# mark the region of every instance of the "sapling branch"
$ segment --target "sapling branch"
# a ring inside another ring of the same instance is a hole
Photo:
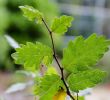
[[[11,55],[14,59],[16,64],[20,64],[24,65],[25,70],[32,71],[38,70],[41,69],[43,77],[38,80],[39,81],[37,86],[35,86],[35,94],[38,95],[41,100],[45,100],[47,99],[52,100],[52,98],[57,97],[55,94],[60,89],[65,89],[66,93],[71,99],[72,100],[76,100],[80,99],[78,92],[80,90],[84,90],[84,89],[93,87],[99,83],[105,78],[106,74],[106,72],[96,69],[87,66],[92,66],[96,65],[97,61],[99,61],[104,54],[108,49],[110,44],[110,40],[106,40],[104,36],[99,36],[95,33],[90,36],[86,39],[84,37],[80,36],[76,37],[75,40],[69,41],[68,46],[64,49],[62,61],[61,65],[58,59],[54,42],[54,38],[53,33],[60,34],[62,35],[67,32],[69,27],[71,26],[73,18],[69,16],[64,15],[58,18],[54,18],[54,19],[51,25],[51,28],[48,27],[48,25],[43,17],[43,14],[38,10],[26,5],[27,6],[20,6],[20,8],[23,12],[25,17],[29,20],[34,22],[36,18],[38,24],[39,24],[43,23],[46,28],[48,31],[51,40],[50,40],[52,45],[52,49],[49,47],[39,42],[34,43],[30,42],[27,42],[26,45],[21,45],[21,47],[16,49],[16,52]],[[38,67],[42,64],[40,63],[43,62],[47,65],[51,63],[53,59],[55,60],[58,67],[60,71],[60,76],[55,74],[54,75],[54,71],[56,73],[53,69],[51,71],[51,69],[47,71],[47,75],[44,75],[45,71],[44,66],[40,68]],[[65,70],[71,74],[69,75],[68,76],[66,80],[64,74],[64,69]],[[76,92],[77,90],[77,94],[74,98],[71,91]],[[65,97],[65,96],[61,94],[57,94],[59,95]],[[53,74],[48,74],[52,72],[53,72]],[[79,56],[79,52],[80,54],[80,59]],[[80,98],[83,99],[83,97]],[[90,54],[92,55],[87,55]]]
[[[77,100],[79,99],[79,95],[77,91]]]
[[[55,47],[53,38],[52,33],[52,32],[49,28],[45,20],[42,18],[42,21],[47,29],[50,35],[51,39],[52,46],[53,50],[53,56],[55,60],[58,65],[59,68],[61,72],[61,79],[63,82],[66,88],[66,91],[68,95],[69,95],[72,100],[76,100],[75,99],[72,95],[69,89],[69,88],[66,83],[64,78],[64,74],[63,70],[64,70],[61,66],[56,55]]]

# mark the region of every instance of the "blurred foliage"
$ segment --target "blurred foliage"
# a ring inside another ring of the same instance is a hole
[[[82,3],[82,1],[80,0],[72,0],[73,2],[73,4],[78,5]]]
[[[6,0],[0,0],[0,34],[3,34],[4,32],[4,31],[8,25],[8,12],[5,6],[6,4]]]
[[[0,7],[0,34],[3,34],[4,32],[4,31],[8,25],[8,14],[7,10],[3,7]],[[4,20],[3,21],[3,19],[4,19]]]
[[[5,29],[8,27],[9,23],[8,15],[9,15],[7,10],[5,6],[6,6],[6,0],[0,0],[0,70],[3,66],[1,65],[6,64],[5,62],[7,58],[9,49],[9,46],[7,42],[6,41],[5,37],[2,35],[5,33]]]
[[[0,49],[1,47],[0,54],[0,64],[3,64],[4,62],[7,58],[6,57],[8,54],[9,46],[7,42],[6,41],[5,37],[2,35],[0,35]]]
[[[25,43],[25,41],[33,41],[33,42],[37,40],[40,41],[44,42],[46,44],[50,43],[44,38],[47,36],[46,33],[47,32],[44,27],[44,25],[38,26],[24,18],[24,16],[22,16],[22,13],[18,7],[19,6],[25,5],[29,5],[34,7],[38,9],[45,14],[46,18],[45,20],[50,24],[50,21],[52,21],[53,17],[60,15],[57,3],[53,0],[45,0],[45,3],[44,0],[0,0],[0,34],[5,34],[6,33],[13,37],[18,43]],[[13,66],[13,64],[10,57],[10,49],[8,44],[3,36],[4,35],[1,35],[0,38],[0,56],[0,68],[4,69],[8,68],[9,69],[11,68],[8,66]],[[12,53],[12,50],[11,51]]]
[[[84,0],[83,1],[81,0],[57,0],[60,2],[72,4],[77,5],[83,4],[81,3],[84,2]]]

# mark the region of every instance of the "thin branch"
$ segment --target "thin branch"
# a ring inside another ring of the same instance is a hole
[[[49,28],[44,19],[42,17],[42,20],[48,31],[50,35],[53,49],[53,54],[54,52],[53,56],[57,63],[60,69],[61,73],[61,79],[63,82],[66,88],[66,89],[67,94],[72,98],[70,99],[75,100],[73,96],[71,94],[69,88],[66,83],[64,78],[64,74],[63,69],[60,64],[58,60],[56,55],[54,42],[52,34],[52,32]]]
[[[79,95],[77,91],[77,100],[79,99]]]
[[[42,20],[48,31],[50,35],[52,44],[54,54],[55,56],[55,48],[53,39],[52,34],[52,32],[49,28],[44,19],[42,19]]]

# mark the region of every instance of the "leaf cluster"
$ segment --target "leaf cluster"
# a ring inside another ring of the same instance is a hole
[[[29,71],[34,71],[39,70],[41,65],[43,64],[43,65],[47,66],[47,70],[46,74],[42,77],[39,79],[35,86],[35,94],[38,95],[39,95],[40,100],[53,100],[53,98],[58,92],[59,91],[63,89],[65,92],[66,90],[64,80],[65,80],[72,92],[77,92],[78,94],[79,90],[83,90],[89,87],[93,87],[102,81],[105,76],[106,76],[106,72],[96,69],[95,70],[93,66],[96,66],[97,62],[103,57],[104,53],[108,51],[108,47],[110,43],[108,39],[107,41],[104,36],[98,36],[94,33],[86,39],[81,36],[79,36],[69,42],[67,47],[63,49],[63,57],[61,61],[62,67],[68,74],[69,72],[69,76],[62,81],[62,77],[60,77],[59,73],[55,73],[58,71],[54,71],[57,69],[52,68],[53,73],[48,70],[52,64],[53,58],[53,54],[54,54],[53,50],[49,47],[41,43],[37,42],[35,44],[33,43],[28,42],[26,45],[21,45],[21,47],[16,49],[16,52],[12,55],[13,59],[14,57],[15,63],[24,65],[24,68]],[[52,34],[59,34],[61,35],[65,33],[71,25],[73,18],[70,16],[62,15],[64,16],[62,16],[58,18],[54,18],[49,31],[48,26],[46,26],[50,33],[52,32]],[[25,17],[32,21],[36,21],[40,23],[44,23],[44,25],[47,25],[44,20],[43,14],[39,11],[29,6],[20,6],[20,8],[23,12]],[[83,97],[81,97],[81,100],[83,100]],[[47,74],[48,73],[49,71],[49,74]]]

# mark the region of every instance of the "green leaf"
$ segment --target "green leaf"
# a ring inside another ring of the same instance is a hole
[[[51,27],[52,32],[59,34],[65,34],[63,33],[67,32],[68,29],[71,25],[71,23],[73,19],[71,16],[62,15],[64,16],[59,17],[61,18],[56,18],[54,19],[52,24]]]
[[[62,64],[64,68],[68,71],[76,73],[78,71],[82,71],[87,70],[91,67],[95,65],[96,65],[96,64],[99,60],[103,56],[105,52],[107,52],[109,44],[110,44],[109,41],[108,41],[102,36],[97,36],[96,34],[92,34],[89,38],[85,39],[81,36],[77,37],[74,41],[70,41],[67,48],[64,49],[63,54]]]
[[[39,83],[40,84],[37,84],[35,88],[37,88],[35,90],[35,94],[38,95],[39,95],[39,100],[53,100],[53,96],[60,90],[63,85],[62,80],[61,82],[60,76],[59,76],[55,74],[50,74],[52,75],[46,75],[42,78],[41,79]]]
[[[49,48],[49,47],[42,44],[38,42],[35,43],[37,44],[34,44],[29,42],[25,45],[21,45],[21,47],[16,49],[16,51],[13,55],[12,53],[12,57],[15,59],[15,63],[18,64],[23,64],[26,70],[34,71],[39,68],[39,67],[41,63],[44,64],[48,65],[52,62],[53,56],[52,56],[53,54],[51,48]]]
[[[55,67],[54,67],[50,65],[49,67],[48,65],[48,68],[45,74],[48,75],[54,74],[58,75],[58,73]]]
[[[78,74],[71,73],[73,74],[69,74],[71,75],[67,78],[67,81],[71,90],[77,92],[80,90],[87,89],[85,88],[93,87],[97,84],[101,82],[104,77],[106,76],[106,72],[98,70],[99,69],[94,69],[96,70],[89,70],[77,73]]]
[[[78,100],[85,100],[84,97],[85,96],[78,96]],[[75,97],[76,99],[74,100],[77,100],[77,97]]]
[[[34,7],[29,6],[25,5],[27,6],[19,6],[19,7],[23,12],[25,17],[26,17],[31,21],[36,21],[36,20],[38,21],[36,22],[41,24],[42,22],[43,14],[36,9],[32,8]]]
[[[0,46],[0,50],[1,48],[0,53],[0,63],[1,65],[6,63],[7,57],[8,57],[9,47],[8,43],[5,37],[3,36],[5,35],[0,35],[0,44],[1,42]],[[1,67],[2,69],[2,66]],[[11,67],[11,66],[10,65],[10,67]]]
[[[84,100],[84,97],[83,96],[79,96],[78,100]]]

